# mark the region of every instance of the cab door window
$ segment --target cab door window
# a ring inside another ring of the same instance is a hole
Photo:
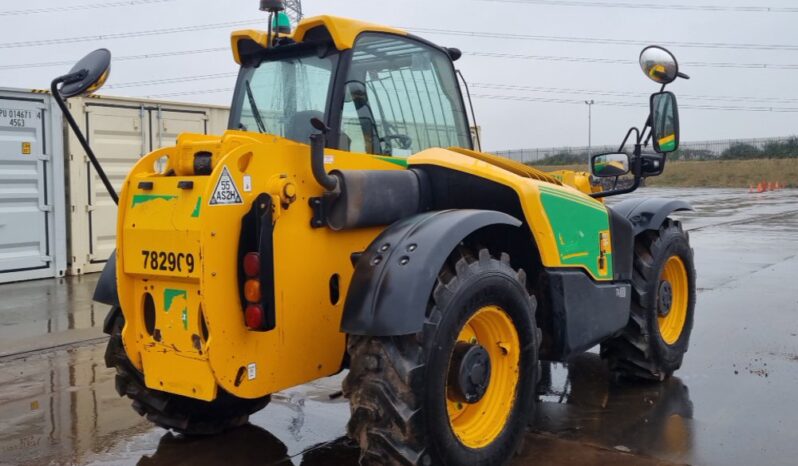
[[[467,119],[451,61],[445,52],[412,39],[384,34],[368,33],[360,36],[354,47],[352,61],[345,84],[344,105],[342,113],[342,147],[351,151],[390,156],[406,156],[433,147],[471,147]]]

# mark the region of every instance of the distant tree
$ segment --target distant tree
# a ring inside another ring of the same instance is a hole
[[[766,143],[762,151],[763,155],[770,158],[779,158],[798,157],[798,137],[792,137],[782,141],[773,141]]]
[[[750,144],[744,143],[732,143],[727,149],[722,152],[720,158],[726,160],[749,159],[763,158],[763,152],[758,148]]]
[[[534,162],[535,165],[566,165],[583,164],[587,163],[585,155],[566,151],[562,151],[538,161]]]
[[[716,158],[716,155],[711,150],[705,149],[695,149],[687,147],[683,147],[674,152],[667,157],[671,160],[688,160],[692,161],[699,160],[711,160]]]

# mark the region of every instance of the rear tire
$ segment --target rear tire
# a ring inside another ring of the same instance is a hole
[[[251,400],[237,398],[219,388],[216,400],[207,402],[147,388],[142,375],[132,364],[127,356],[122,341],[121,332],[124,325],[124,318],[120,309],[112,309],[110,313],[116,313],[111,329],[110,339],[106,348],[105,359],[107,367],[116,369],[116,390],[120,396],[126,396],[133,400],[132,406],[134,410],[158,426],[186,435],[211,435],[220,433],[247,423],[249,415],[265,407],[270,400],[269,396]]]
[[[661,381],[681,367],[684,355],[688,349],[693,320],[696,295],[694,257],[689,242],[689,234],[683,230],[681,223],[668,218],[658,230],[645,232],[636,237],[633,278],[633,295],[630,319],[622,334],[601,344],[601,356],[607,359],[611,370],[619,375],[630,378]]]
[[[417,334],[393,337],[350,336],[348,345],[351,367],[342,387],[351,404],[351,417],[347,432],[361,447],[361,465],[497,465],[507,463],[522,441],[527,422],[533,414],[540,334],[535,323],[536,300],[527,292],[525,273],[510,268],[508,255],[503,254],[501,260],[491,257],[487,249],[481,249],[476,257],[469,251],[457,252],[450,260],[455,268],[443,267],[428,306],[423,330]],[[453,378],[449,376],[450,366],[455,368],[454,349],[467,341],[472,345],[483,345],[490,358],[489,385],[479,401],[457,404],[452,400]],[[504,336],[498,340],[510,344],[500,345],[489,329],[503,328]]]

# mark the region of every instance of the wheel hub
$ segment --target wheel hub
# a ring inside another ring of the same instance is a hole
[[[660,284],[658,294],[658,314],[662,317],[666,317],[670,313],[673,302],[673,291],[671,283],[667,280],[663,280]]]
[[[479,402],[487,390],[489,384],[491,372],[491,364],[488,352],[480,345],[475,343],[457,342],[452,357],[450,366],[449,381],[450,396],[458,401],[470,404]]]

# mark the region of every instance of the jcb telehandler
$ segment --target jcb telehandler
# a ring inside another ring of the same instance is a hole
[[[363,464],[490,465],[506,463],[519,444],[534,408],[539,360],[559,361],[597,345],[613,370],[629,377],[662,380],[680,367],[692,327],[695,297],[693,255],[686,232],[668,215],[691,207],[683,201],[648,198],[621,202],[608,209],[601,198],[633,191],[644,177],[661,174],[667,153],[679,147],[677,99],[663,87],[680,76],[676,60],[665,48],[649,47],[641,55],[642,69],[664,89],[651,96],[651,110],[643,129],[631,128],[633,153],[602,154],[591,158],[594,177],[630,176],[633,186],[599,193],[587,173],[562,172],[553,176],[517,162],[475,151],[466,108],[453,64],[462,54],[397,29],[329,16],[301,20],[295,30],[233,32],[232,55],[240,66],[228,131],[218,136],[181,134],[175,145],[144,156],[129,173],[118,196],[117,250],[102,275],[94,299],[112,306],[104,327],[110,337],[105,362],[115,370],[118,394],[132,398],[134,410],[158,425],[185,434],[211,434],[244,424],[252,413],[266,406],[272,393],[349,369],[342,388],[352,407],[347,433],[360,444]],[[117,196],[63,101],[67,98],[96,91],[107,80],[111,53],[101,48],[52,83],[52,91],[112,196]],[[262,0],[262,8],[278,16],[280,1]],[[651,137],[656,154],[641,153]]]

